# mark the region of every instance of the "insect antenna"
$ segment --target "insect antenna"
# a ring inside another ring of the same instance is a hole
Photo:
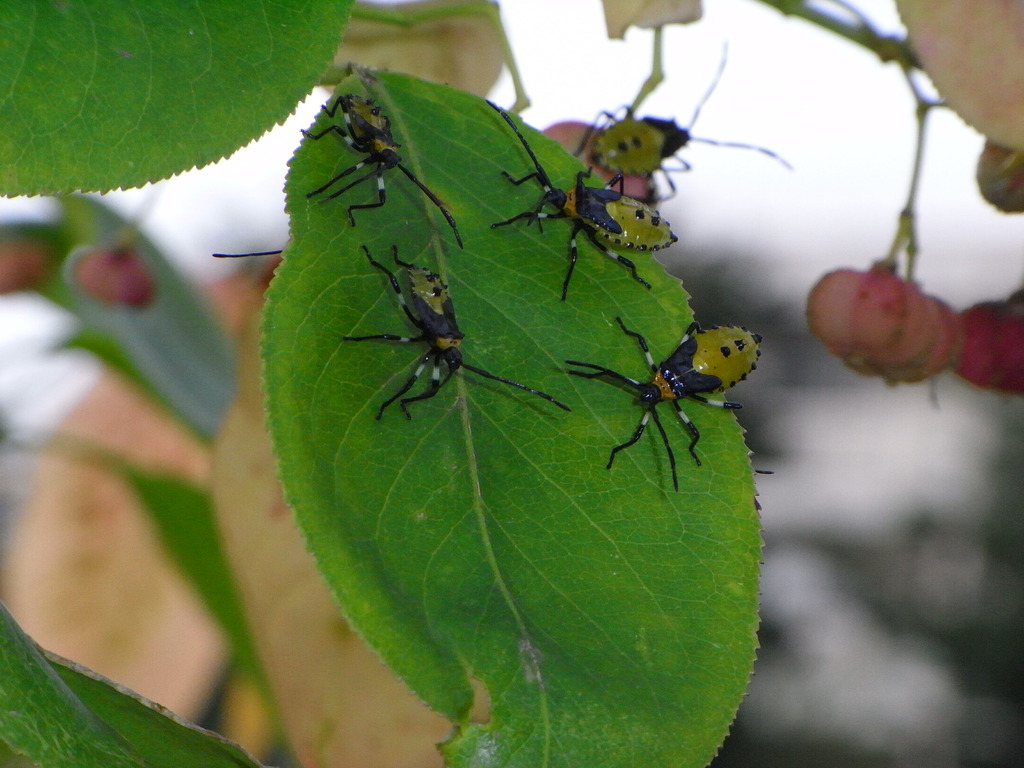
[[[717,71],[711,82],[710,86],[698,102],[691,118],[687,125],[687,131],[693,128],[697,120],[702,109],[716,89],[724,72],[727,60],[728,48],[728,43],[723,43],[723,50]]]
[[[792,165],[782,157],[773,151],[763,147],[744,143],[732,142],[728,142],[690,136],[690,141],[725,147],[740,148],[755,150],[775,159],[789,170],[793,170]]]
[[[233,258],[252,257],[278,255],[282,254],[283,250],[275,250],[271,251],[254,252],[244,253],[236,253],[232,254],[226,253],[213,253],[212,256],[218,258]]]
[[[783,158],[774,152],[764,147],[743,143],[720,141],[692,136],[691,132],[697,120],[702,109],[712,95],[720,81],[727,61],[728,47],[727,41],[723,46],[722,56],[716,73],[708,89],[699,101],[685,131],[688,140],[717,146],[752,149],[760,152],[775,159],[784,165],[788,170],[793,170],[792,166]]]
[[[591,369],[594,372],[567,370],[567,373],[584,378],[598,378],[602,376],[606,376],[635,389],[641,387],[640,383],[615,371],[605,367],[589,363],[572,360],[565,360],[564,363]]]
[[[397,167],[426,195],[442,214],[453,231],[456,241],[460,248],[464,248],[463,243],[455,221],[440,199],[428,188],[409,170],[402,163],[398,163]]]
[[[570,407],[562,403],[553,397],[545,393],[526,386],[522,384],[491,373],[485,370],[463,362],[461,367],[469,370],[483,377],[496,381],[507,384],[538,396],[552,403],[565,411],[571,411]]]
[[[526,150],[536,168],[536,177],[547,191],[553,187],[550,179],[547,175],[534,152],[525,138],[510,116],[502,109],[492,102],[486,102],[507,122],[519,139]]]

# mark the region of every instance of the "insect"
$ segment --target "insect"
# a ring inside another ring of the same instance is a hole
[[[756,368],[762,337],[738,326],[715,326],[702,330],[696,322],[692,323],[671,355],[659,364],[655,364],[645,339],[640,333],[627,329],[620,317],[617,321],[624,333],[636,339],[654,375],[649,382],[638,381],[603,366],[570,360],[565,363],[590,370],[568,370],[570,374],[586,378],[606,378],[637,391],[639,403],[647,408],[630,439],[612,449],[606,468],[610,469],[618,452],[638,443],[652,417],[660,434],[668,456],[674,488],[679,490],[675,459],[667,434],[658,416],[657,405],[663,401],[670,401],[690,434],[689,452],[699,468],[702,464],[695,450],[701,434],[680,405],[680,401],[687,398],[720,408],[739,409],[741,404],[729,401],[708,399],[706,395],[722,392],[744,379]]]
[[[788,168],[792,167],[777,154],[765,148],[744,143],[718,141],[693,136],[692,130],[704,105],[715,90],[724,69],[725,61],[724,57],[709,89],[700,100],[687,126],[680,126],[674,120],[651,117],[636,118],[632,107],[625,107],[617,113],[602,112],[590,130],[584,136],[577,151],[577,156],[587,155],[590,163],[624,175],[645,177],[650,181],[648,202],[667,199],[677,192],[670,173],[690,170],[691,166],[687,161],[677,156],[678,152],[692,141],[726,147],[753,149],[774,158]],[[654,174],[661,172],[671,191],[668,195],[659,197],[653,181]],[[665,167],[663,162],[671,158],[677,160],[681,167]]]
[[[344,121],[344,126],[333,124],[316,133],[302,132],[311,139],[318,140],[329,134],[337,134],[352,150],[367,155],[361,161],[334,176],[324,184],[305,195],[310,198],[325,192],[349,176],[369,167],[368,171],[326,195],[328,200],[336,198],[375,175],[377,182],[378,202],[350,205],[347,210],[350,223],[355,226],[353,210],[383,207],[386,201],[386,191],[383,176],[385,171],[396,167],[418,187],[443,215],[453,232],[459,247],[464,247],[454,218],[439,198],[402,163],[398,150],[401,145],[396,142],[391,132],[390,121],[371,100],[365,100],[354,94],[338,96],[333,105],[325,106],[324,111],[329,118],[334,118],[340,108]]]
[[[572,222],[569,244],[569,265],[562,285],[561,298],[565,300],[577,259],[577,234],[582,230],[599,250],[628,269],[635,280],[650,289],[650,284],[638,275],[635,264],[628,258],[612,250],[609,246],[638,251],[655,251],[668,247],[678,239],[660,214],[643,203],[622,193],[622,175],[617,175],[603,188],[586,186],[583,181],[591,175],[590,170],[577,172],[575,186],[567,190],[554,188],[548,176],[524,136],[507,113],[492,103],[487,102],[502,116],[518,137],[534,164],[535,170],[518,180],[503,170],[503,176],[516,186],[535,178],[544,191],[539,203],[532,209],[491,225],[493,229],[525,218],[528,224],[554,218],[569,218]],[[543,213],[542,208],[549,204],[558,209],[556,213]]]
[[[408,404],[432,398],[460,367],[485,378],[512,386],[542,398],[567,411],[572,409],[545,393],[464,362],[461,347],[464,335],[459,328],[447,286],[438,274],[398,259],[397,247],[392,247],[394,262],[405,270],[410,286],[411,310],[395,274],[382,264],[373,259],[365,244],[363,250],[371,264],[386,275],[406,316],[420,332],[417,336],[403,336],[395,334],[377,334],[365,336],[344,336],[345,341],[385,340],[403,343],[426,342],[429,348],[416,369],[397,392],[381,404],[375,419],[380,420],[386,408],[397,400],[406,416],[411,419]],[[427,387],[421,394],[403,398],[419,378],[428,363],[432,363],[432,377]],[[441,362],[448,368],[441,379]]]

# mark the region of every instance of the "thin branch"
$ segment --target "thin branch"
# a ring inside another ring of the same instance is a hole
[[[811,0],[758,0],[786,15],[801,18],[867,49],[873,52],[884,62],[897,62],[905,69],[920,69],[920,64],[914,52],[905,38],[881,33],[855,8],[844,0],[822,0],[816,4]],[[838,15],[819,10],[813,6],[823,3],[830,3],[839,11]],[[852,17],[853,21],[842,18],[843,15]]]

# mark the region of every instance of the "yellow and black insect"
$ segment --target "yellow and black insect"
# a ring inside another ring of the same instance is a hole
[[[666,432],[658,416],[657,405],[663,401],[671,401],[680,419],[691,434],[689,450],[698,467],[702,465],[695,449],[701,434],[680,405],[680,401],[687,398],[720,408],[739,409],[741,404],[729,401],[708,399],[705,395],[722,392],[744,379],[755,369],[760,353],[761,336],[738,326],[716,326],[703,330],[696,322],[692,323],[671,355],[659,364],[654,363],[644,336],[627,328],[618,316],[617,321],[624,333],[636,339],[654,375],[649,382],[638,381],[603,366],[570,360],[565,363],[590,370],[568,370],[570,374],[586,378],[604,377],[637,391],[639,403],[647,407],[631,439],[613,448],[606,467],[610,469],[617,453],[639,441],[652,416],[668,455],[674,489],[679,490],[675,458]]]
[[[381,404],[376,417],[379,421],[387,407],[400,398],[400,408],[410,420],[409,403],[433,398],[458,368],[463,368],[485,378],[512,386],[542,398],[567,411],[571,409],[548,394],[496,375],[467,363],[463,359],[461,347],[464,335],[459,328],[447,286],[438,274],[398,259],[396,246],[392,247],[394,262],[403,269],[408,278],[410,288],[411,310],[395,274],[382,264],[375,261],[364,244],[363,250],[371,264],[386,275],[406,316],[420,332],[418,336],[403,336],[396,334],[377,334],[365,336],[344,336],[345,341],[383,340],[404,343],[427,342],[429,348],[416,369],[397,392]],[[402,398],[415,384],[429,362],[433,365],[431,379],[426,389],[418,395]],[[442,361],[447,369],[442,379],[441,368]]]
[[[454,218],[439,198],[402,163],[398,150],[401,145],[396,142],[391,132],[390,121],[373,102],[353,94],[338,96],[333,104],[324,108],[325,114],[332,120],[340,109],[344,120],[344,126],[333,124],[316,133],[304,132],[311,140],[318,140],[329,134],[337,134],[352,150],[367,155],[364,159],[333,177],[324,184],[307,194],[307,199],[323,193],[352,174],[369,166],[370,170],[327,195],[326,199],[333,199],[372,177],[376,176],[378,197],[377,202],[350,205],[347,210],[350,223],[355,226],[352,210],[382,207],[386,201],[386,191],[383,176],[385,171],[396,167],[417,186],[438,209],[451,227],[458,245],[464,247]]]
[[[675,120],[650,117],[637,118],[631,107],[624,107],[617,113],[603,112],[582,140],[577,155],[587,156],[587,161],[610,171],[628,176],[640,176],[648,179],[650,192],[647,203],[666,199],[675,194],[676,188],[670,173],[691,170],[691,165],[676,154],[691,142],[696,142],[727,147],[752,149],[776,159],[788,168],[789,164],[774,152],[765,148],[745,143],[721,141],[693,136],[692,130],[703,107],[714,91],[724,70],[725,57],[711,85],[699,102],[688,124],[682,127]],[[668,195],[659,197],[654,181],[655,173],[662,173],[671,191]],[[666,167],[665,161],[675,159],[680,165],[676,167]]]
[[[634,262],[611,248],[639,251],[656,251],[668,247],[678,239],[661,215],[643,203],[622,193],[622,178],[619,174],[604,187],[588,187],[583,181],[590,176],[590,171],[578,171],[574,187],[566,190],[555,188],[526,139],[507,112],[488,102],[504,119],[516,134],[533,162],[535,171],[517,179],[506,171],[501,172],[515,186],[535,178],[544,191],[536,207],[502,221],[491,224],[492,228],[504,226],[525,218],[527,225],[547,219],[567,218],[573,221],[569,241],[569,265],[562,286],[561,297],[564,301],[577,259],[577,234],[582,230],[599,250],[628,269],[635,280],[650,289],[650,284],[638,275]],[[554,214],[541,212],[544,205],[551,205],[558,209]]]

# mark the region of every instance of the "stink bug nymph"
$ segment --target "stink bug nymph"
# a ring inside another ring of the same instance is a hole
[[[386,191],[383,176],[385,171],[397,168],[416,185],[439,210],[451,228],[459,247],[464,247],[454,218],[439,198],[402,163],[398,150],[401,145],[396,142],[391,132],[390,121],[373,102],[352,94],[338,96],[333,105],[324,106],[326,116],[333,119],[340,109],[345,125],[332,124],[317,133],[304,132],[309,139],[318,140],[329,134],[336,134],[354,151],[365,154],[365,158],[331,178],[324,184],[305,195],[310,198],[323,193],[352,174],[369,167],[368,171],[327,195],[326,199],[333,199],[372,177],[377,179],[377,203],[351,204],[347,210],[350,223],[355,226],[352,210],[382,207],[386,201]]]
[[[492,103],[488,102],[503,118],[513,130],[532,160],[536,170],[518,179],[503,170],[503,175],[515,186],[535,178],[542,188],[543,196],[535,207],[502,221],[491,224],[492,228],[504,226],[525,218],[528,224],[537,222],[539,227],[544,219],[567,218],[572,221],[569,243],[569,264],[562,286],[561,297],[564,301],[577,259],[577,234],[582,230],[594,245],[607,256],[627,268],[636,281],[650,289],[650,284],[638,275],[634,262],[611,248],[639,251],[655,251],[668,247],[678,239],[661,215],[640,201],[624,195],[622,191],[622,175],[617,175],[604,188],[587,186],[583,181],[590,176],[590,171],[578,171],[574,187],[565,190],[555,188],[526,139],[507,113]],[[558,209],[555,213],[542,213],[544,205],[551,205]]]
[[[675,120],[650,117],[637,118],[631,107],[625,107],[619,113],[603,112],[581,142],[576,155],[589,154],[588,161],[615,173],[645,177],[653,181],[654,174],[661,172],[672,191],[659,199],[666,199],[675,194],[676,188],[669,173],[690,170],[691,166],[687,161],[677,156],[678,152],[691,142],[696,142],[727,147],[753,149],[777,160],[790,169],[789,164],[774,152],[765,148],[745,143],[721,141],[693,136],[692,130],[704,105],[712,94],[721,77],[725,62],[724,58],[709,88],[699,102],[688,124],[681,127]],[[674,158],[680,167],[666,167],[663,162]],[[659,198],[652,182],[651,199]]]
[[[420,360],[417,368],[397,392],[381,404],[375,418],[380,420],[386,408],[400,398],[400,407],[407,417],[411,419],[408,404],[434,397],[456,370],[463,368],[485,378],[517,388],[542,398],[567,411],[571,409],[548,394],[496,375],[465,362],[460,348],[465,335],[459,329],[448,288],[439,275],[431,271],[400,260],[397,255],[397,247],[392,247],[394,262],[402,268],[408,278],[411,303],[407,301],[396,274],[374,259],[364,244],[363,249],[371,265],[386,275],[404,313],[420,333],[416,336],[404,336],[396,334],[377,334],[365,336],[345,336],[344,341],[382,340],[403,343],[426,342],[430,347]],[[428,363],[432,364],[431,380],[426,389],[418,395],[403,398],[419,378]],[[442,361],[447,370],[442,379],[441,370]]]
[[[624,333],[636,339],[654,375],[649,382],[638,381],[603,366],[570,360],[565,363],[590,370],[568,370],[570,374],[586,378],[606,378],[637,391],[639,403],[645,406],[645,411],[631,438],[613,448],[606,466],[610,469],[618,452],[633,445],[640,440],[649,421],[653,418],[668,456],[674,488],[678,490],[676,463],[668,437],[657,412],[657,405],[663,401],[670,401],[690,435],[689,452],[698,467],[702,464],[695,450],[701,434],[680,405],[680,401],[687,398],[720,408],[739,409],[741,404],[724,400],[707,399],[706,395],[720,393],[744,379],[756,368],[762,337],[738,326],[716,326],[703,330],[696,322],[692,323],[671,355],[659,364],[655,363],[644,336],[627,328],[618,316],[617,321]]]

